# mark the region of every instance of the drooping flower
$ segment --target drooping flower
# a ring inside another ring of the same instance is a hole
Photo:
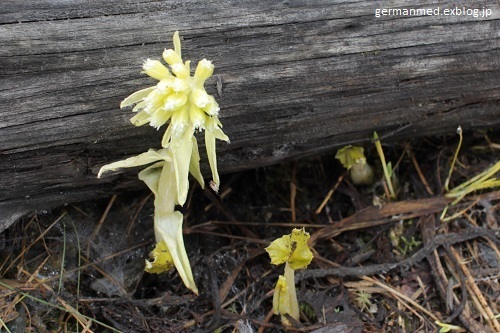
[[[177,190],[176,181],[177,174],[172,150],[163,148],[157,151],[152,149],[145,153],[103,166],[100,171],[98,177],[106,172],[124,168],[152,164],[139,173],[139,179],[145,182],[155,196],[154,204],[155,208],[154,217],[154,227],[157,246],[151,254],[154,260],[146,263],[146,270],[151,272],[158,273],[169,270],[173,263],[185,285],[194,292],[198,292],[193,277],[183,240],[182,229],[183,217],[181,213],[175,210],[175,205],[180,203]],[[203,180],[199,167],[199,155],[196,140],[191,137],[190,161],[194,162],[185,167],[201,184]]]
[[[281,237],[273,241],[266,249],[270,256],[272,264],[279,265],[288,262],[291,268],[295,270],[307,267],[310,263],[312,261],[313,255],[307,244],[310,236],[304,229],[293,229],[292,233]]]
[[[293,229],[292,233],[281,237],[273,241],[266,249],[271,259],[271,264],[278,265],[285,263],[285,268],[284,275],[280,275],[274,291],[273,300],[273,310],[275,314],[280,314],[283,324],[287,326],[291,325],[286,316],[287,314],[298,321],[300,314],[295,286],[294,270],[306,268],[312,260],[313,255],[307,244],[310,236],[304,229]]]
[[[173,259],[167,246],[165,242],[161,241],[161,242],[157,243],[155,249],[151,251],[149,256],[151,260],[146,260],[145,271],[149,273],[161,273],[170,270],[174,265]]]
[[[208,157],[214,183],[219,187],[220,183],[217,167],[216,158],[215,138],[229,143],[229,139],[222,131],[222,126],[218,118],[220,108],[214,97],[206,92],[204,85],[205,81],[213,74],[214,66],[209,60],[204,59],[199,62],[192,77],[190,71],[190,61],[183,62],[181,54],[181,45],[178,32],[175,32],[173,39],[174,49],[166,49],[163,53],[162,58],[169,66],[170,70],[158,60],[147,59],[143,66],[144,73],[159,81],[155,86],[144,89],[132,94],[121,103],[120,108],[136,104],[132,111],[138,112],[130,121],[138,127],[147,123],[158,129],[170,120],[162,140],[162,147],[172,149],[177,178],[177,188],[180,204],[184,203],[187,196],[188,183],[186,166],[190,165],[190,150],[195,148],[191,143],[196,130],[201,131],[206,130],[205,137]]]
[[[364,149],[361,147],[359,147],[348,145],[337,151],[335,158],[340,161],[343,166],[348,170],[352,180],[354,184],[359,185],[371,185],[375,181],[373,168],[367,163],[364,154]]]

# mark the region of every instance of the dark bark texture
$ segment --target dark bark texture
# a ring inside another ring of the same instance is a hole
[[[119,110],[119,102],[131,93],[154,84],[153,80],[140,73],[145,58],[160,59],[163,48],[172,48],[172,34],[179,29],[183,47],[183,57],[194,62],[206,57],[214,62],[217,72],[207,83],[209,93],[217,95],[217,76],[222,83],[220,118],[232,144],[218,144],[219,169],[223,173],[277,163],[281,161],[333,150],[342,145],[367,141],[376,129],[380,135],[393,133],[389,140],[454,132],[459,124],[465,129],[500,126],[500,4],[486,0],[449,5],[438,1],[401,2],[395,1],[304,0],[300,1],[238,0],[129,1],[125,0],[99,1],[42,0],[38,1],[4,0],[0,6],[0,201],[0,230],[4,229],[19,217],[33,210],[47,209],[56,205],[108,195],[121,189],[140,186],[134,171],[100,179],[95,178],[100,166],[158,147],[163,130],[157,131],[149,126],[135,127],[129,123],[130,110]],[[478,15],[442,15],[374,16],[377,8],[438,9],[442,12],[446,9],[478,9]]]

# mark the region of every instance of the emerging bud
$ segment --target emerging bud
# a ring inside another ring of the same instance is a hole
[[[199,62],[195,71],[194,78],[195,82],[200,86],[203,86],[204,81],[210,77],[213,73],[214,69],[214,66],[211,61],[207,60],[208,59],[204,59]]]
[[[160,61],[156,60],[147,59],[144,63],[143,65],[143,69],[146,74],[155,79],[160,80],[164,79],[170,76],[170,73],[167,67],[164,66]]]
[[[200,108],[205,108],[211,101],[210,96],[206,93],[204,89],[196,89],[192,91],[192,100],[195,105]]]
[[[172,70],[172,71],[176,76],[177,78],[184,79],[189,78],[190,74],[190,61],[186,61],[186,64],[178,63],[171,66]]]
[[[190,119],[195,129],[204,129],[207,116],[203,110],[194,105],[191,105],[189,112]]]
[[[188,98],[187,94],[179,93],[175,93],[168,95],[163,106],[163,108],[167,111],[172,111],[176,110],[180,108],[186,104]]]
[[[165,62],[171,66],[175,65],[176,64],[182,64],[182,59],[179,54],[177,54],[174,50],[170,49],[165,49],[162,55],[163,58]]]

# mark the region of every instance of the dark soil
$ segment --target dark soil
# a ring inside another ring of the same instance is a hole
[[[302,318],[287,330],[305,332],[434,332],[441,330],[435,321],[458,326],[469,332],[498,332],[500,288],[498,284],[500,260],[498,223],[500,200],[498,187],[472,193],[448,209],[449,222],[440,221],[441,213],[451,201],[443,196],[446,191],[444,185],[458,140],[457,135],[443,138],[429,138],[383,145],[386,159],[392,162],[398,186],[398,198],[389,202],[386,197],[379,157],[374,147],[365,147],[366,158],[378,171],[379,181],[371,187],[357,187],[352,185],[344,169],[334,157],[335,153],[244,172],[223,175],[219,197],[209,188],[193,187],[183,211],[185,218],[185,242],[200,295],[196,296],[185,288],[175,271],[159,275],[144,273],[144,262],[154,245],[153,222],[153,199],[147,190],[114,195],[107,199],[73,204],[25,217],[1,235],[0,290],[0,331],[25,332],[284,332],[280,317],[272,314],[273,289],[284,267],[271,265],[264,248],[274,239],[303,226],[311,235],[311,243],[315,257],[309,268],[295,274]],[[498,162],[500,154],[498,132],[466,133],[450,184],[452,189]],[[334,193],[319,212],[318,208],[331,189]]]

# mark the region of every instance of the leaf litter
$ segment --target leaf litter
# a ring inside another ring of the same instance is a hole
[[[196,296],[186,289],[175,271],[160,275],[144,273],[144,261],[155,243],[152,225],[153,201],[147,191],[120,192],[109,198],[74,204],[27,216],[3,233],[0,243],[0,327],[7,332],[285,332],[279,317],[272,314],[273,288],[282,268],[272,265],[264,249],[273,240],[297,228],[305,228],[310,234],[314,258],[308,269],[298,272],[296,278],[301,320],[286,330],[300,332],[499,332],[500,288],[498,282],[500,273],[499,226],[500,191],[496,185],[500,138],[496,132],[466,133],[461,151],[456,154],[458,139],[454,136],[425,138],[396,143],[382,143],[386,160],[391,162],[396,181],[397,199],[388,199],[382,168],[374,145],[364,147],[367,160],[374,165],[378,181],[372,186],[354,186],[332,153],[263,168],[223,175],[219,197],[209,189],[191,188],[184,208],[185,242],[200,295]],[[447,182],[452,162],[455,168]],[[494,184],[489,189],[482,184]],[[480,179],[481,184],[469,180]]]

